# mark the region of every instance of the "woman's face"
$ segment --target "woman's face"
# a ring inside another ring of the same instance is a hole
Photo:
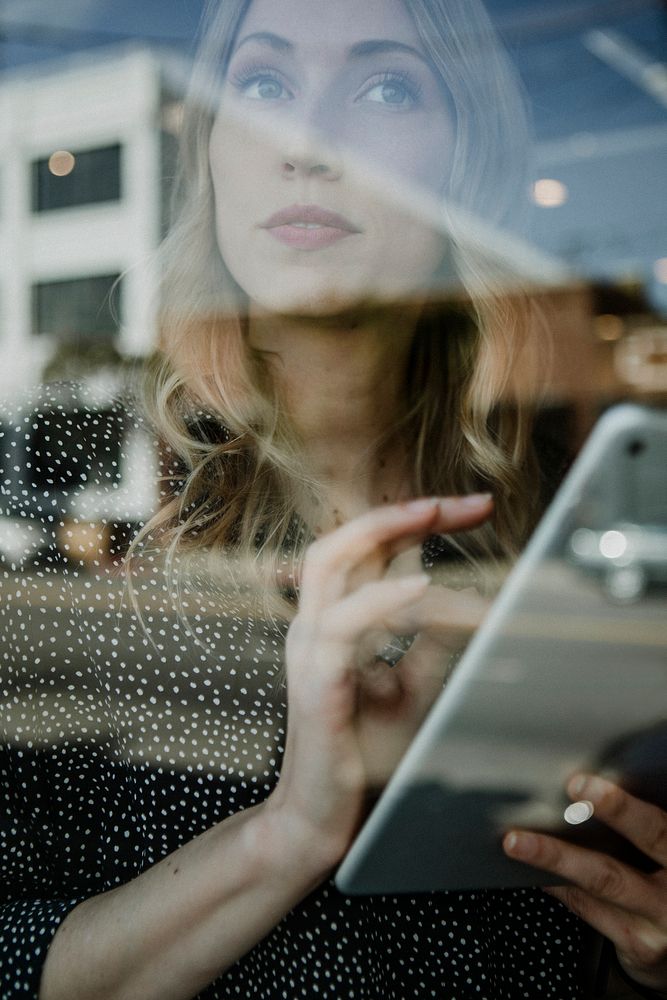
[[[411,298],[427,281],[443,258],[444,239],[408,207],[411,194],[441,195],[447,179],[454,139],[454,126],[442,82],[431,65],[411,17],[401,0],[253,0],[237,35],[210,141],[210,163],[215,196],[217,240],[224,262],[253,305],[263,311],[321,314],[376,300]]]

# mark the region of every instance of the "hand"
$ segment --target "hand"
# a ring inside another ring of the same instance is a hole
[[[346,851],[363,817],[365,794],[376,774],[369,774],[369,757],[372,769],[390,771],[432,703],[433,656],[429,656],[429,637],[421,635],[394,669],[375,661],[379,635],[396,629],[396,621],[414,622],[413,612],[429,588],[429,578],[423,574],[399,578],[386,575],[389,563],[429,535],[475,527],[492,513],[490,496],[425,500],[371,510],[313,543],[305,555],[301,580],[299,609],[288,630],[286,646],[288,729],[280,780],[270,799],[270,808],[295,830],[295,834],[318,846],[328,867],[332,867]],[[424,609],[414,613],[422,624],[427,616]]]
[[[589,800],[595,806],[595,816],[627,839],[661,867],[652,874],[642,873],[600,852],[571,845],[552,837],[529,832],[511,831],[505,837],[502,845],[509,856],[566,878],[573,885],[550,888],[546,890],[614,943],[621,966],[634,981],[653,990],[667,991],[667,813],[655,806],[635,798],[613,783],[596,776],[577,775],[568,783],[568,793],[573,800]]]
[[[433,581],[415,601],[400,608],[385,619],[386,631],[370,631],[367,637],[368,657],[361,674],[360,698],[366,710],[359,719],[359,740],[368,785],[378,791],[384,787],[413,739],[417,729],[440,694],[457,655],[488,612],[490,602],[471,587],[461,590],[455,590]],[[396,636],[415,636],[408,653],[391,669],[374,655]],[[403,553],[420,566],[421,548]],[[404,568],[409,564],[400,557],[392,562],[391,573],[401,562]]]

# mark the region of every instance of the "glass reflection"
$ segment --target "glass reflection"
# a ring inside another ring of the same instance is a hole
[[[226,0],[208,5],[194,57],[143,45],[100,48],[87,35],[37,71],[17,66],[1,76],[0,329],[8,361],[0,370],[1,424],[0,588],[4,620],[0,697],[4,745],[18,775],[37,758],[54,788],[67,768],[71,834],[84,853],[100,843],[119,856],[118,871],[60,857],[60,895],[80,876],[83,898],[128,880],[214,823],[269,800],[291,766],[295,717],[325,733],[329,672],[354,685],[354,759],[365,779],[357,823],[405,753],[601,411],[626,397],[665,404],[664,225],[654,208],[663,185],[664,119],[653,89],[635,100],[617,82],[619,41],[591,10],[553,30],[558,16],[472,0]],[[530,803],[519,779],[527,750],[545,770],[568,720],[519,694],[529,661],[577,694],[572,762],[591,759],[596,684],[628,684],[627,661],[651,648],[655,702],[664,684],[664,632],[656,622],[666,586],[664,455],[618,455],[576,509],[542,570],[493,674],[489,696],[461,745],[461,757],[490,777],[488,787],[457,790],[461,821],[489,800],[503,820],[541,824],[562,802]],[[494,494],[387,538],[345,531],[370,514],[383,518],[415,497]],[[498,750],[498,707],[508,702],[534,722]],[[593,644],[609,655],[580,694],[576,670]],[[417,808],[439,817],[438,785],[450,779],[438,762]],[[613,28],[651,39],[650,3]],[[619,732],[631,733],[639,691],[617,704]],[[18,4],[8,4],[0,25],[24,45]],[[100,804],[89,818],[79,770],[91,772]],[[92,32],[119,15],[90,6]],[[130,844],[113,851],[114,830],[128,828]],[[160,5],[165,30],[176,23],[169,3]],[[517,788],[497,790],[510,770]]]

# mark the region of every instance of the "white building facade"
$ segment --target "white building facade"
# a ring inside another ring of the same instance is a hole
[[[156,340],[157,276],[153,258],[165,228],[165,187],[173,176],[174,129],[187,68],[180,59],[135,46],[93,51],[0,77],[0,356],[0,393],[5,399],[40,381],[45,364],[64,341],[79,345],[98,339],[113,344],[122,355],[141,356],[151,350]],[[58,151],[69,154],[52,159]]]

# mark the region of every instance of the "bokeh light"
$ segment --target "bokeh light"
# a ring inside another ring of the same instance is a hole
[[[564,183],[554,178],[543,178],[538,180],[533,184],[532,191],[532,198],[535,204],[541,207],[559,207],[566,203],[569,197],[568,189]]]
[[[606,342],[614,342],[620,340],[623,336],[625,329],[625,324],[622,318],[613,314],[603,314],[595,317],[593,322],[595,334],[598,340]]]
[[[61,177],[68,176],[74,170],[76,163],[76,158],[71,152],[64,150],[58,150],[53,153],[49,159],[49,170],[54,176]]]

